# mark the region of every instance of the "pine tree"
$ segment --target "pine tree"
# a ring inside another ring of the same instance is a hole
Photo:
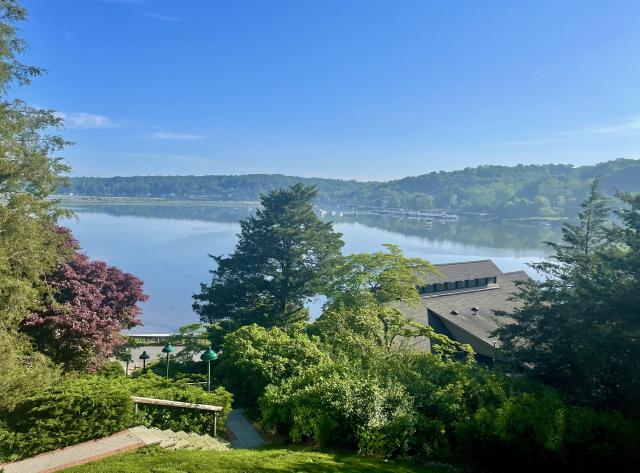
[[[262,208],[255,215],[240,222],[241,230],[234,254],[227,256],[211,256],[218,266],[212,271],[213,277],[210,285],[202,284],[200,294],[194,295],[193,309],[200,315],[202,321],[211,323],[219,321],[231,320],[235,325],[245,325],[253,323],[267,327],[276,326],[284,327],[308,319],[308,313],[304,304],[307,298],[315,296],[327,287],[339,259],[342,246],[341,235],[333,230],[332,224],[323,222],[314,214],[312,202],[316,195],[316,188],[296,184],[288,189],[274,191],[261,197]]]
[[[578,223],[564,225],[562,243],[548,245],[553,249],[553,255],[546,262],[530,265],[548,277],[542,282],[529,281],[521,286],[522,292],[513,296],[520,305],[512,314],[507,314],[516,322],[503,325],[496,333],[502,342],[504,351],[544,381],[558,387],[573,401],[600,407],[619,407],[623,404],[621,386],[633,367],[629,364],[616,362],[626,349],[613,340],[619,339],[625,329],[621,321],[623,297],[617,290],[619,274],[613,263],[620,251],[619,239],[611,224],[609,205],[600,191],[598,183],[594,181],[587,199],[582,203]]]

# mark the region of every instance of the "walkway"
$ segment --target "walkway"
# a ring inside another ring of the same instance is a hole
[[[243,409],[233,409],[229,414],[226,420],[226,428],[232,432],[235,438],[231,441],[231,448],[236,448],[240,449],[247,448],[255,448],[264,444],[265,442],[245,416]]]
[[[38,455],[34,457],[0,466],[0,471],[7,473],[51,473],[72,466],[85,463],[127,451],[134,450],[146,445],[146,442],[134,435],[128,429],[108,437],[81,443],[76,445]]]

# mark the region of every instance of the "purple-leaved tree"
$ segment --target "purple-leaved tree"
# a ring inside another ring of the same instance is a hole
[[[64,246],[72,250],[73,256],[52,274],[46,277],[46,281],[51,290],[50,298],[43,302],[43,310],[32,314],[23,321],[22,330],[31,336],[40,350],[57,362],[62,363],[66,370],[94,370],[100,367],[117,348],[125,342],[120,331],[141,325],[139,303],[148,299],[142,288],[143,282],[136,277],[102,261],[93,261],[85,254],[81,252],[78,241],[73,238],[69,229],[61,227],[57,230],[66,236]]]

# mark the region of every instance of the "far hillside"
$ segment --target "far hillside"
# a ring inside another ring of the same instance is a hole
[[[319,193],[317,204],[331,208],[374,207],[413,210],[443,209],[461,213],[484,213],[503,218],[529,218],[533,217],[558,218],[576,214],[577,203],[584,199],[589,183],[596,178],[600,178],[604,191],[611,195],[618,190],[636,192],[640,191],[640,160],[618,159],[591,166],[553,165],[482,166],[449,172],[442,171],[385,182],[363,182],[352,180],[305,178],[275,174],[184,176],[141,176],[104,178],[88,177],[73,177],[61,193],[85,196],[154,198],[189,200],[242,201],[258,201],[260,194],[300,182],[317,186]]]

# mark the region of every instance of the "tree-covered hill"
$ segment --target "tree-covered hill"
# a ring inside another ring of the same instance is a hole
[[[173,199],[200,199],[227,201],[257,201],[260,195],[278,188],[287,187],[299,182],[316,185],[319,191],[317,203],[322,206],[341,208],[371,206],[417,210],[444,208],[460,212],[488,213],[503,217],[561,217],[575,214],[578,203],[585,197],[590,181],[599,178],[605,191],[611,195],[617,190],[640,191],[640,160],[619,159],[591,166],[553,165],[482,166],[449,172],[442,171],[385,182],[362,182],[350,180],[293,177],[279,174],[258,174],[231,176],[141,176],[104,178],[74,177],[63,190],[63,194],[112,197],[149,197]]]

